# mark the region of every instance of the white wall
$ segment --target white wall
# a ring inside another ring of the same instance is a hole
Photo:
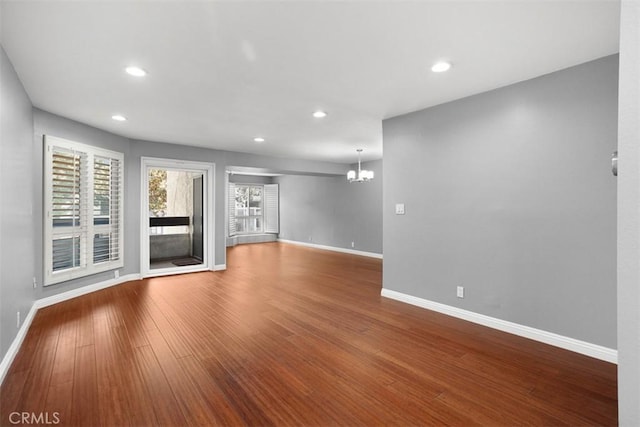
[[[640,1],[622,1],[621,18],[619,123],[618,230],[618,379],[619,421],[621,426],[640,426]]]

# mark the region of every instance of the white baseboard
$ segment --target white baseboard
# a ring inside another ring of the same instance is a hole
[[[37,311],[42,308],[87,294],[126,282],[140,279],[140,274],[131,274],[122,276],[117,279],[112,279],[65,292],[47,297],[34,301],[30,310],[23,322],[22,325],[7,352],[0,363],[0,383],[1,385],[12,363],[20,348]]]
[[[37,300],[34,303],[37,309],[42,308],[68,300],[116,285],[130,281],[138,280],[141,278],[140,274],[127,274],[116,279],[112,279],[64,292]]]
[[[0,363],[0,385],[2,384],[7,373],[21,346],[37,311],[35,304],[33,304],[27,315],[24,319],[22,324],[17,334],[7,352]]]
[[[219,264],[214,266],[213,271],[219,271],[226,270],[226,263],[224,264]]]
[[[423,308],[431,310],[492,328],[541,342],[575,352],[609,362],[617,364],[618,354],[616,350],[564,336],[530,327],[499,319],[417,297],[383,288],[381,292],[381,296],[396,300]]]
[[[383,254],[355,250],[336,247],[303,242],[296,241],[283,239],[279,239],[276,241],[286,243],[318,249],[344,253],[374,258],[381,259],[383,258]]]

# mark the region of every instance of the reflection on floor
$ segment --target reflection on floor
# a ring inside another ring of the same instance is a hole
[[[378,425],[617,426],[617,365],[380,296],[382,273],[382,260],[279,243],[240,245],[229,249],[225,272],[205,272],[133,281],[39,309],[0,389],[1,426],[22,418],[11,414],[55,414],[55,425],[116,426],[134,425],[365,426]]]

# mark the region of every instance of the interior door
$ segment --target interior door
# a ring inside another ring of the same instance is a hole
[[[203,249],[203,180],[202,175],[193,179],[193,213],[192,224],[193,228],[192,241],[192,256],[197,259],[202,261],[204,256]]]

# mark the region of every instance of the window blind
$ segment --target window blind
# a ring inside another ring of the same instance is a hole
[[[265,184],[264,187],[264,232],[269,233],[279,233],[279,188],[278,184]]]
[[[45,246],[45,286],[74,278],[122,267],[123,263],[122,246],[123,154],[51,136],[45,136],[45,216],[44,220]]]

